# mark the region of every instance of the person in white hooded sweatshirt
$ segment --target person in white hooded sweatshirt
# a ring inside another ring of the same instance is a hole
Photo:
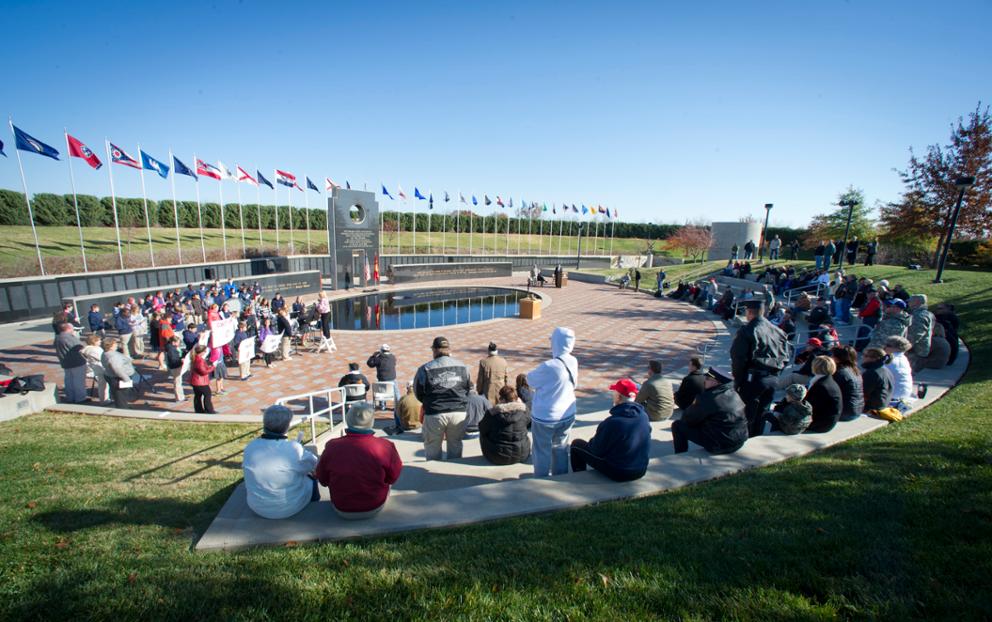
[[[569,437],[576,413],[575,391],[578,377],[578,364],[576,358],[570,354],[574,347],[575,335],[571,328],[557,327],[551,335],[552,357],[527,374],[527,382],[533,388],[532,425],[533,444],[532,449],[534,471],[537,478],[567,473],[569,466]]]

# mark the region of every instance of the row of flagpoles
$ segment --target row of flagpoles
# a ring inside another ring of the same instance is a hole
[[[262,237],[260,187],[265,185],[272,189],[274,200],[278,203],[276,187],[256,168],[254,176],[236,163],[234,173],[222,163],[212,164],[192,155],[193,166],[189,167],[169,150],[168,165],[149,155],[138,144],[138,159],[134,157],[105,138],[106,157],[109,162],[136,169],[139,173],[151,264],[155,267],[155,260],[144,175],[144,171],[149,170],[170,181],[174,215],[178,259],[182,264],[182,252],[175,184],[176,175],[187,176],[198,182],[200,176],[222,181],[229,180],[236,182],[243,256],[247,251],[240,183],[248,183],[256,187],[256,206],[258,213],[259,245],[263,243]],[[20,151],[24,151],[59,160],[59,151],[16,127],[10,118],[9,124],[15,140],[15,149],[40,271],[46,275]],[[68,133],[66,128],[64,135],[68,156],[66,160],[70,179],[84,272],[88,270],[74,175],[71,161],[73,157],[83,159],[93,170],[99,170],[104,164],[86,144]],[[592,216],[595,220],[597,237],[599,228],[598,216],[603,215],[614,225],[619,212],[600,206],[588,207],[564,204],[552,204],[551,213],[558,216],[558,251],[560,255],[565,216]],[[310,249],[309,196],[293,174],[274,168],[274,182],[288,187],[289,203],[289,244],[291,251],[295,245],[291,190],[295,188],[304,193],[308,254]],[[544,216],[548,211],[548,204],[522,201],[518,203],[528,219],[528,252],[533,252],[530,237],[533,233],[534,213],[540,222],[539,239],[544,237]],[[120,235],[113,169],[107,167],[120,268],[125,268]],[[200,187],[197,182],[195,187],[202,261],[206,260]],[[224,260],[228,255],[222,182],[218,187]],[[505,202],[498,194],[494,201],[484,194],[482,205],[513,209],[514,204],[512,197]],[[398,185],[396,197],[381,183],[382,196],[394,200],[408,201],[408,195]],[[414,200],[427,202],[430,211],[435,207],[433,193],[423,194],[415,187]],[[469,254],[473,254],[473,213],[469,208]],[[280,226],[278,207],[275,211],[276,247],[278,251]],[[506,218],[506,253],[510,254],[510,218]],[[415,202],[412,232],[414,255],[416,251],[416,206]],[[322,192],[309,177],[304,177],[307,190]],[[547,253],[552,254],[555,219],[550,222],[551,239]],[[380,255],[386,221],[380,217]],[[340,186],[327,177],[325,190],[329,191]],[[400,254],[400,221],[397,215],[397,254]],[[469,199],[459,192],[459,204],[469,205]],[[479,206],[480,202],[475,195],[470,195],[471,206]],[[498,238],[498,220],[494,214],[493,232]],[[443,202],[447,204],[453,200],[447,191],[443,193]],[[456,231],[460,231],[461,210],[456,215]],[[441,247],[446,247],[446,218]],[[456,234],[456,254],[460,253],[460,239]],[[613,231],[610,236],[610,255],[612,251]],[[518,234],[517,253],[522,251]],[[0,155],[6,156],[0,140]],[[571,237],[572,223],[569,219],[568,229]],[[517,233],[522,234],[518,217]],[[483,234],[487,228],[483,214]],[[432,250],[428,236],[428,254]],[[428,210],[428,233],[431,214]],[[493,252],[498,252],[495,242]]]

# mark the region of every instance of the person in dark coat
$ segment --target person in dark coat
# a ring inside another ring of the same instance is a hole
[[[684,410],[688,407],[705,388],[705,374],[702,368],[702,360],[698,357],[694,356],[689,359],[689,374],[682,379],[678,389],[674,395],[674,400],[677,407]]]
[[[947,366],[953,364],[958,355],[959,349],[959,333],[960,323],[953,304],[947,303],[942,303],[933,308],[933,313],[937,322],[944,328],[945,333],[945,337],[950,346],[950,355],[947,362]]]
[[[515,389],[509,385],[504,385],[499,392],[499,402],[488,410],[479,424],[480,444],[483,456],[494,465],[506,465],[525,462],[530,455],[531,447],[528,429],[530,420],[526,404],[519,400]]]
[[[833,376],[837,369],[835,362],[830,356],[820,356],[813,360],[812,368],[814,379],[807,393],[806,399],[812,407],[812,422],[805,432],[810,433],[819,433],[828,432],[834,428],[843,410],[843,396],[841,390]]]
[[[585,471],[588,465],[615,481],[624,482],[639,479],[646,473],[649,457],[651,429],[647,413],[642,405],[634,401],[638,392],[636,384],[631,379],[623,378],[609,387],[614,393],[613,406],[610,410],[610,416],[600,423],[594,436],[588,442],[581,439],[572,440],[570,451],[570,461],[573,472]]]
[[[527,382],[526,374],[521,373],[517,375],[515,382],[517,394],[520,400],[526,405],[529,413],[532,404],[533,394],[533,390]]]
[[[886,366],[887,360],[887,354],[881,348],[866,348],[863,353],[863,364],[862,380],[864,396],[864,408],[866,412],[877,410],[888,407],[892,397],[893,389],[893,378]]]
[[[730,349],[734,385],[746,407],[746,414],[752,435],[760,435],[763,424],[763,414],[772,403],[778,383],[778,375],[790,362],[786,334],[764,317],[764,306],[762,300],[747,300],[746,305],[746,324],[737,331]]]
[[[709,452],[715,454],[723,454],[735,452],[742,447],[748,437],[748,423],[745,414],[745,404],[734,389],[729,376],[710,367],[705,376],[705,389],[688,408],[683,410],[682,418],[672,423],[672,434],[675,453],[682,453],[689,450],[689,440],[701,446]]]
[[[857,367],[857,351],[850,345],[836,346],[830,353],[837,367],[833,377],[841,390],[843,402],[841,421],[849,421],[859,418],[864,411],[864,396],[861,375]]]
[[[370,387],[370,381],[360,372],[358,363],[352,362],[349,365],[349,372],[342,377],[339,382],[338,387],[345,387],[351,385],[364,385],[364,392],[359,392],[357,388],[353,390],[345,389],[345,398],[346,402],[365,401]]]

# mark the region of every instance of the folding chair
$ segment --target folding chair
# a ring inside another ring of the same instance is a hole
[[[397,403],[396,396],[397,394],[395,381],[372,382],[372,399],[374,407],[382,403],[382,410],[387,410],[386,405],[387,401],[392,401],[393,405],[392,410],[395,410]]]

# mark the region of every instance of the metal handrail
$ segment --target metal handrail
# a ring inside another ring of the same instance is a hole
[[[334,431],[338,425],[343,430],[345,426],[346,399],[345,398],[345,387],[331,387],[305,393],[279,398],[274,404],[287,406],[291,403],[303,400],[307,400],[307,409],[293,425],[309,422],[311,429],[311,441],[315,443],[317,435],[316,422],[318,417],[326,416],[329,424],[329,430]],[[327,401],[327,407],[314,410],[314,397],[325,397]],[[335,425],[334,414],[340,408],[340,422]],[[335,395],[340,398],[337,403],[334,399]]]

